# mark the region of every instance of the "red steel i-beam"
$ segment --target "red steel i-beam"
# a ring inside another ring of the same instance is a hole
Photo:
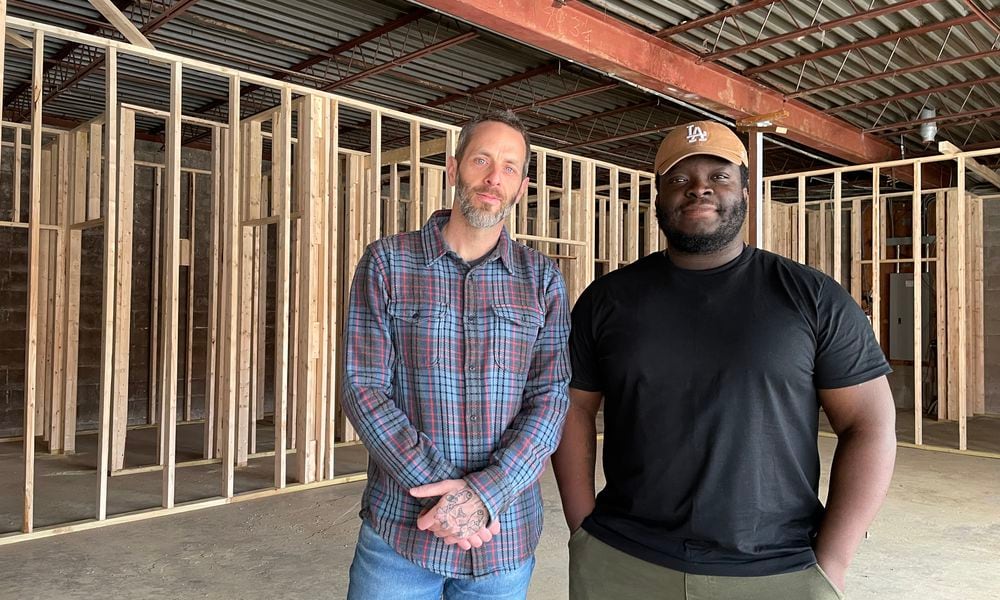
[[[788,138],[854,163],[878,162],[898,158],[897,146],[862,131],[846,122],[796,101],[786,102],[781,94],[717,65],[699,64],[696,55],[578,3],[561,4],[528,0],[419,0],[421,4],[551,53],[589,66],[636,85],[727,116],[734,119],[786,110],[789,116],[780,123],[788,129]]]

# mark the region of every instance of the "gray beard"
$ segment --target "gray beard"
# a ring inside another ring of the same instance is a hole
[[[466,188],[459,178],[456,195],[459,202],[460,211],[468,223],[473,227],[483,229],[491,228],[503,221],[509,216],[512,211],[515,204],[512,202],[497,213],[475,207],[466,192]]]
[[[731,242],[740,234],[748,207],[748,201],[744,199],[722,214],[720,226],[714,233],[701,235],[692,235],[684,233],[676,229],[669,223],[669,219],[657,205],[656,209],[656,216],[659,227],[667,239],[669,247],[687,254],[708,254],[719,251]]]

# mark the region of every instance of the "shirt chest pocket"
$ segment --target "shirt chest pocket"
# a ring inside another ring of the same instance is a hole
[[[408,368],[424,368],[436,365],[440,362],[444,340],[447,306],[443,304],[393,301],[388,304],[388,311],[392,319],[394,336],[398,361]]]
[[[512,305],[493,305],[492,310],[492,329],[494,358],[496,363],[502,370],[518,373],[526,372],[530,366],[536,340],[543,323],[543,316],[536,308]]]

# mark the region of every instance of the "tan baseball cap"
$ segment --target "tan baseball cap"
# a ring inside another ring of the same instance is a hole
[[[662,175],[680,161],[692,155],[712,155],[729,161],[735,164],[748,166],[748,157],[746,148],[740,138],[729,128],[719,123],[710,121],[696,121],[676,127],[667,134],[659,147],[655,160],[655,173]]]

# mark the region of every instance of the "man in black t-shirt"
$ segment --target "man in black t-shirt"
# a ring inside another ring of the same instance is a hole
[[[594,598],[806,599],[841,598],[848,564],[886,494],[895,458],[894,406],[885,376],[890,370],[865,315],[841,286],[822,273],[782,257],[743,244],[740,234],[748,203],[746,150],[738,137],[720,123],[698,122],[676,128],[665,139],[656,157],[657,190],[656,215],[670,247],[598,279],[584,292],[573,309],[571,406],[553,463],[570,531],[570,600]],[[821,406],[838,436],[826,506],[819,501],[818,411]],[[596,413],[604,400],[603,464],[607,485],[595,499]]]

